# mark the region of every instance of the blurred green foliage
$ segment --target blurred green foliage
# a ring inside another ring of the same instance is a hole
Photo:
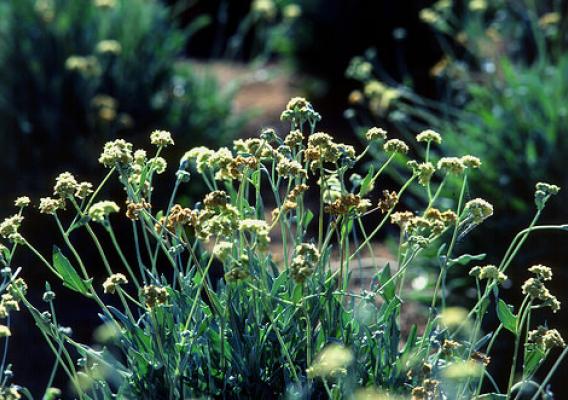
[[[412,77],[408,74],[400,83],[381,72],[375,52],[369,51],[362,57],[354,58],[348,70],[348,76],[361,82],[364,86],[351,94],[350,99],[353,109],[347,114],[358,130],[378,122],[392,126],[405,137],[412,137],[423,129],[434,128],[444,136],[443,152],[450,155],[479,154],[485,166],[483,174],[472,178],[478,194],[494,199],[499,210],[509,210],[513,213],[526,212],[532,205],[531,187],[539,180],[548,180],[567,188],[568,180],[564,165],[564,156],[568,151],[567,131],[568,57],[564,52],[566,45],[566,31],[562,16],[562,2],[530,2],[463,0],[441,0],[420,12],[420,19],[434,30],[444,55],[430,70],[431,77],[436,80],[439,89],[436,100],[421,95],[413,89]]]
[[[191,34],[208,20],[198,16],[182,30],[172,20],[169,9],[158,0],[7,0],[0,3],[0,142],[12,151],[4,153],[2,160],[4,171],[22,168],[22,163],[40,165],[46,173],[54,161],[80,168],[90,159],[85,152],[117,134],[130,136],[158,128],[171,130],[179,143],[214,142],[234,133],[242,121],[231,115],[232,93],[221,92],[213,79],[203,74],[196,75],[188,63],[180,63],[179,59]]]

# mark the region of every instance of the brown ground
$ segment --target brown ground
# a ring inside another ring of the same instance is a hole
[[[234,100],[234,108],[237,113],[253,113],[254,117],[250,120],[245,129],[245,136],[254,136],[258,131],[259,127],[269,126],[279,128],[284,128],[280,121],[280,115],[290,98],[302,95],[298,83],[299,77],[293,75],[283,67],[273,64],[257,68],[245,64],[231,63],[220,61],[216,61],[204,63],[199,61],[191,61],[197,73],[201,72],[214,75],[223,89],[231,89],[231,85],[238,85],[236,96]]]

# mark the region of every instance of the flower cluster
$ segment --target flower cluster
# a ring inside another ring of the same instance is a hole
[[[565,342],[559,332],[555,329],[549,330],[544,326],[540,326],[535,330],[533,330],[528,333],[528,343],[537,345],[546,351],[556,347],[564,348],[566,346]]]
[[[241,232],[246,233],[252,234],[260,250],[266,249],[270,241],[269,233],[270,229],[268,225],[265,220],[251,219],[244,219],[239,222],[238,230]]]
[[[108,142],[104,146],[103,152],[99,158],[99,163],[103,164],[105,167],[110,168],[117,166],[123,167],[128,165],[133,161],[132,148],[132,144],[122,139],[118,139],[114,141]]]
[[[554,314],[560,310],[561,304],[555,296],[551,294],[549,290],[545,287],[544,282],[552,279],[552,272],[549,267],[541,265],[536,265],[529,268],[529,271],[536,275],[526,280],[522,286],[522,290],[523,294],[527,295],[533,300],[539,300],[542,305],[550,307]]]
[[[147,285],[142,288],[142,296],[144,297],[146,306],[150,309],[152,309],[158,306],[166,304],[168,300],[169,296],[168,290],[164,287],[160,287],[155,285]]]
[[[128,281],[125,275],[121,273],[115,273],[107,278],[103,284],[103,287],[104,293],[108,293],[113,294],[115,293],[118,286],[127,284],[129,282]]]
[[[98,222],[104,222],[111,213],[115,213],[119,212],[120,208],[115,202],[111,201],[101,201],[92,205],[88,210],[88,214],[93,221]]]
[[[320,258],[320,254],[316,246],[310,243],[302,243],[296,247],[294,257],[290,266],[290,274],[297,283],[302,284],[309,276],[313,274]]]
[[[174,141],[173,140],[170,132],[169,131],[161,130],[156,130],[152,132],[150,136],[151,144],[161,147],[165,147],[169,145],[174,145]]]
[[[482,267],[476,266],[471,269],[469,273],[470,276],[474,276],[481,280],[494,280],[501,284],[506,281],[508,277],[494,265],[487,265]]]
[[[432,142],[437,144],[441,144],[442,142],[442,138],[440,134],[430,129],[423,131],[416,136],[416,140],[419,142],[424,142],[428,143]]]
[[[304,98],[300,97],[296,97],[291,99],[288,103],[285,110],[281,115],[281,120],[286,121],[290,121],[294,125],[300,127],[304,122],[309,122],[310,124],[314,124],[320,120],[321,120],[321,116],[314,110],[310,102],[309,102]]]
[[[17,214],[12,216],[5,219],[0,225],[0,236],[9,240],[13,241],[18,240],[20,236],[18,231],[22,223],[24,218],[19,214]]]

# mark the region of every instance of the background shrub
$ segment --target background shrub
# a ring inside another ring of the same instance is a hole
[[[178,132],[180,141],[211,142],[234,133],[240,124],[231,114],[231,93],[221,93],[212,78],[196,77],[189,65],[178,62],[191,33],[203,20],[198,18],[181,31],[170,17],[169,9],[159,1],[133,0],[9,0],[0,4],[0,139],[4,146],[11,149],[2,159],[2,170],[7,178],[17,170],[23,173],[17,184],[26,190],[41,185],[44,176],[50,176],[54,159],[79,169],[90,167],[90,159],[83,154],[118,133],[129,137],[159,127]]]

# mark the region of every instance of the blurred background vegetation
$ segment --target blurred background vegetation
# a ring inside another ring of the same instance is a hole
[[[95,179],[96,158],[105,141],[120,136],[136,143],[144,142],[153,128],[171,130],[177,145],[169,160],[172,165],[189,146],[203,144],[214,147],[267,125],[279,126],[278,113],[292,94],[308,96],[324,117],[323,129],[355,145],[366,126],[386,126],[394,137],[410,138],[424,128],[434,128],[445,138],[439,155],[480,155],[485,168],[473,180],[469,197],[485,197],[496,205],[496,216],[474,243],[474,247],[489,250],[492,257],[500,257],[507,242],[532,219],[534,183],[543,180],[563,186],[562,197],[551,202],[543,221],[568,222],[568,175],[564,158],[568,151],[568,55],[566,51],[568,2],[564,0],[413,0],[403,1],[387,0],[5,0],[0,2],[0,142],[4,151],[0,160],[0,207],[4,216],[12,212],[11,203],[17,195],[28,194],[36,198],[47,194],[57,173],[66,169],[88,179]],[[547,263],[566,280],[564,237],[539,235],[532,239],[531,252],[524,252],[512,277],[517,288],[526,277],[525,268],[533,262]],[[52,363],[47,359],[14,366],[18,382],[31,388],[43,388],[37,371]],[[40,224],[32,228],[38,242],[50,246],[49,235]],[[39,289],[46,276],[34,269],[23,273]],[[84,321],[84,329],[76,334],[89,340],[97,317]],[[14,353],[36,338],[15,335]],[[88,305],[77,303],[77,310],[61,318],[74,322]],[[568,324],[565,312],[560,317],[566,337]],[[21,329],[31,322],[22,315]]]

